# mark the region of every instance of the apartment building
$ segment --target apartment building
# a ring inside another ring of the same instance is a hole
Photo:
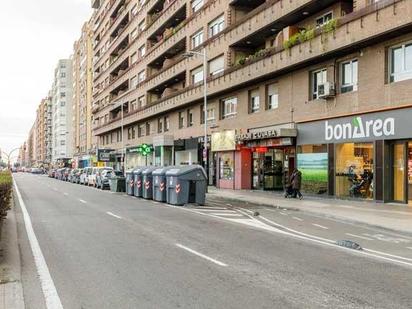
[[[52,136],[53,144],[52,161],[55,162],[66,159],[72,158],[72,138],[73,134],[72,121],[72,63],[70,59],[63,59],[58,61],[54,76],[54,80],[51,93],[52,109]]]
[[[144,164],[166,165],[200,163],[207,167],[210,183],[222,188],[243,189],[283,190],[294,167],[303,171],[303,191],[314,194],[405,203],[412,202],[412,133],[408,125],[412,110],[412,13],[412,2],[405,0],[343,0],[339,1],[287,0],[250,1],[198,0],[129,0],[96,1],[91,2],[95,10],[94,53],[93,128],[100,148],[111,150],[118,166],[124,151],[126,155],[126,168]],[[206,118],[203,103],[203,83],[206,74],[207,101]],[[208,148],[203,150],[205,117],[207,123]],[[140,151],[142,144],[153,148],[152,155]],[[203,53],[207,54],[207,67],[203,68]]]
[[[74,50],[72,58],[73,88],[72,114],[73,142],[73,151],[75,166],[82,167],[91,166],[94,158],[96,150],[94,141],[92,135],[92,65],[93,58],[92,53],[92,31],[90,22],[86,22],[82,27],[81,36],[74,44]]]
[[[37,166],[44,166],[46,159],[46,141],[47,135],[46,137],[47,130],[46,132],[47,124],[47,99],[43,99],[39,105],[36,112],[36,118],[34,127],[36,132],[35,136],[36,150],[35,157],[35,161]]]
[[[49,93],[47,97],[43,100],[45,105],[45,114],[46,112],[45,121],[45,133],[44,131],[45,139],[45,165],[49,165],[52,162],[53,146],[52,121],[53,121],[52,106],[51,96],[52,94],[50,90]]]

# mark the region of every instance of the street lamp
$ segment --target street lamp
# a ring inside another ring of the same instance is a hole
[[[20,147],[12,149],[9,153],[7,153],[3,151],[2,152],[7,158],[8,163],[8,167],[10,170],[10,159],[13,152],[17,150],[20,150]]]
[[[207,70],[207,62],[208,58],[207,57],[206,48],[204,48],[203,51],[204,52],[188,51],[183,54],[184,57],[189,58],[195,56],[199,56],[203,57],[203,87],[204,93],[203,91],[204,99],[204,144],[203,157],[205,164],[205,169],[207,165],[207,75],[208,77]]]
[[[124,147],[124,103],[122,103],[121,106],[121,127],[122,135],[121,142],[122,156],[123,170],[125,173],[126,165],[126,151]],[[116,103],[112,103],[108,106],[114,106],[115,104]]]

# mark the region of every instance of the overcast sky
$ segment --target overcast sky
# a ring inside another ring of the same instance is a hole
[[[92,10],[90,6],[90,0],[19,0],[17,1],[1,1],[0,8],[0,35],[1,39],[0,48],[0,148],[7,152],[21,145],[25,140],[36,116],[36,109],[42,98],[46,96],[52,84],[54,68],[57,63],[58,59],[68,58],[72,52],[73,42],[79,37],[82,24],[91,16]]]

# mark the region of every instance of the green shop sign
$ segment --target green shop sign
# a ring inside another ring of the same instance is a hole
[[[147,156],[153,153],[154,149],[152,145],[144,144],[143,144],[133,148],[128,148],[127,151],[129,153],[135,153],[139,154],[143,156]]]

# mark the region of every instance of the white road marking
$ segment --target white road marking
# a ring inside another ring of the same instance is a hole
[[[53,187],[54,192],[55,191],[57,191],[59,190],[55,187]]]
[[[40,247],[39,243],[34,231],[30,217],[15,180],[13,180],[20,206],[22,210],[26,230],[32,251],[40,282],[41,286],[45,299],[47,309],[63,309],[63,307],[59,297],[55,286],[43,254]]]
[[[374,240],[374,239],[367,237],[354,234],[348,233],[344,233],[347,235],[353,237],[362,239],[367,240]]]
[[[189,252],[195,255],[203,258],[220,266],[227,267],[225,266],[229,266],[228,265],[222,262],[205,255],[187,247],[183,245],[177,243],[176,246]]]
[[[317,224],[311,224],[314,226],[324,229],[330,229],[328,227]]]
[[[400,256],[394,255],[387,253],[382,252],[373,250],[372,249],[364,248],[363,248],[364,250],[369,252],[376,253],[391,257],[404,260],[412,262],[412,259],[410,258],[408,258]]]
[[[412,250],[412,247],[405,247],[408,249]]]
[[[118,219],[122,219],[123,218],[110,212],[106,212],[106,214],[107,214]]]
[[[85,200],[81,199],[79,199],[80,202],[86,204],[87,202]]]
[[[233,217],[243,217],[243,215],[242,214],[234,213],[210,213],[208,214],[218,216]]]
[[[299,221],[303,221],[304,220],[298,217],[291,217],[294,219]]]
[[[66,196],[70,195],[69,194],[65,192],[66,193],[62,193]]]
[[[289,214],[282,212],[278,212],[282,215],[286,215],[285,216]]]
[[[220,212],[224,212],[233,213],[236,211],[225,209],[221,209],[218,208],[214,209],[196,209],[203,212],[211,212],[211,213],[219,211]]]

